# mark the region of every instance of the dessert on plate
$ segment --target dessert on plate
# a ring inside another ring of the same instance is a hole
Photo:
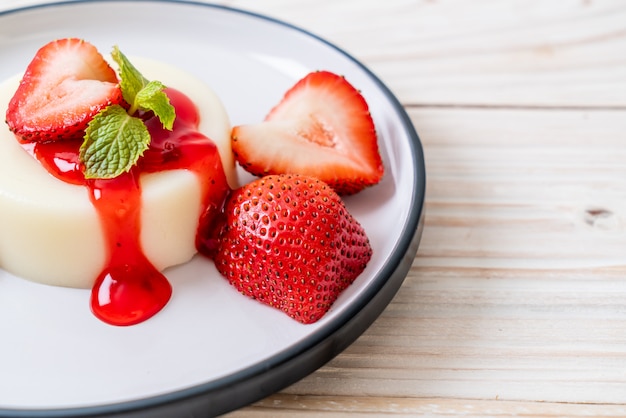
[[[167,267],[186,262],[197,252],[195,244],[200,218],[207,224],[220,207],[231,183],[234,187],[236,179],[230,144],[230,123],[221,102],[210,88],[186,72],[160,62],[137,58],[134,62],[144,75],[177,88],[157,88],[167,94],[176,116],[169,129],[165,129],[152,110],[143,107],[134,112],[137,118],[122,121],[127,126],[133,119],[144,124],[151,137],[150,145],[131,168],[112,178],[106,178],[106,169],[115,169],[131,148],[113,134],[92,147],[106,157],[89,179],[80,157],[84,131],[95,115],[113,103],[126,114],[130,99],[123,99],[116,73],[94,46],[79,39],[60,39],[42,47],[24,73],[5,81],[0,87],[0,101],[7,112],[7,122],[0,131],[0,266],[17,276],[45,284],[94,289],[92,304],[97,315],[113,324],[132,324],[143,320],[160,310],[170,296],[170,286],[160,272]],[[124,68],[131,65],[118,50],[118,59]],[[161,105],[155,97],[146,99],[147,104]],[[149,84],[139,74],[139,83]],[[134,67],[125,71],[139,73]]]
[[[380,182],[384,172],[374,123],[363,95],[342,77],[327,71],[315,71],[298,81],[262,122],[231,127],[228,116],[215,92],[191,75],[166,63],[138,58],[129,59],[115,46],[108,61],[92,44],[74,37],[51,41],[39,49],[25,71],[0,84],[0,104],[7,117],[0,131],[0,267],[22,278],[50,285],[91,289],[91,309],[97,318],[113,325],[133,325],[152,317],[166,305],[173,289],[162,270],[188,261],[198,252],[215,260],[217,270],[241,293],[280,310],[301,323],[317,322],[329,310],[341,292],[363,272],[373,252],[363,227],[350,215],[341,196],[357,193]],[[240,187],[237,181],[236,164],[260,178]]]

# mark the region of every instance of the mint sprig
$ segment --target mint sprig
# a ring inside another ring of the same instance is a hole
[[[115,46],[112,52],[112,57],[119,66],[120,86],[124,100],[130,105],[128,110],[117,104],[109,106],[97,114],[90,122],[86,130],[80,150],[79,157],[84,166],[84,174],[87,179],[110,179],[130,170],[137,162],[149,146],[151,138],[147,128],[142,119],[133,115],[140,111],[152,111],[159,120],[165,129],[171,130],[175,119],[175,111],[164,91],[165,87],[160,81],[149,81],[133,66],[125,55]]]
[[[113,58],[119,66],[120,81],[120,85],[124,99],[130,106],[128,113],[132,115],[138,110],[152,110],[166,129],[171,130],[175,117],[175,113],[173,107],[169,104],[169,99],[163,91],[165,87],[160,81],[149,81],[135,68],[125,55],[121,52],[117,46],[114,46],[112,53]]]

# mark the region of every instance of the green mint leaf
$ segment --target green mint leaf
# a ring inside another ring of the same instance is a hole
[[[138,111],[151,111],[157,116],[165,129],[172,130],[175,117],[175,110],[164,91],[165,87],[161,82],[147,80],[115,45],[111,54],[119,68],[120,86],[124,99],[130,106],[128,111],[119,105],[109,106],[94,117],[86,129],[79,157],[85,168],[85,178],[92,178],[107,179],[116,177],[132,168],[150,145],[151,138],[149,132],[142,119],[132,116]]]
[[[176,116],[174,108],[170,103],[168,96],[162,91],[165,87],[160,81],[150,81],[137,95],[135,100],[138,107],[144,110],[151,110],[159,119],[165,129],[172,130],[173,124]]]
[[[121,52],[117,46],[114,46],[112,53],[113,58],[119,66],[120,81],[120,85],[124,99],[130,105],[129,114],[133,115],[137,110],[148,111],[153,111],[160,121],[165,129],[171,130],[175,119],[175,111],[167,96],[163,91],[166,87],[161,82],[148,80],[133,66],[125,55]]]
[[[132,64],[125,55],[121,52],[117,46],[114,46],[111,55],[119,67],[120,85],[123,97],[126,102],[131,105],[131,115],[136,110],[135,99],[137,95],[149,82]]]
[[[149,132],[141,119],[129,115],[125,109],[118,105],[111,105],[95,116],[89,124],[86,130],[83,143],[80,149],[80,158],[85,167],[85,178],[91,178],[110,179],[130,170],[148,147],[151,139]]]

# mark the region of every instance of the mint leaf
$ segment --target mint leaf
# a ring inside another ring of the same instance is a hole
[[[160,81],[150,81],[136,96],[135,101],[139,108],[146,110],[151,110],[158,117],[165,129],[172,130],[173,124],[176,116],[173,106],[171,106],[168,96],[162,91],[165,87]]]
[[[130,62],[126,56],[121,52],[117,46],[114,46],[111,55],[119,67],[120,85],[123,97],[126,102],[131,105],[131,109],[130,114],[133,114],[136,109],[135,103],[135,99],[137,95],[149,82]]]
[[[176,117],[175,110],[164,91],[165,87],[160,81],[148,81],[118,48],[114,46],[111,55],[119,67],[120,86],[124,100],[130,105],[128,111],[119,105],[111,105],[96,115],[89,124],[85,132],[84,139],[80,149],[79,157],[85,168],[85,178],[96,178],[107,179],[116,177],[132,168],[150,145],[151,138],[149,132],[142,119],[133,115],[140,110],[144,112],[151,111],[158,118],[165,129],[172,130],[174,121]]]
[[[80,148],[80,158],[85,167],[85,178],[91,178],[110,179],[130,170],[148,147],[151,139],[148,131],[142,120],[129,115],[125,109],[118,105],[111,105],[96,115],[90,122],[86,130],[83,143]]]
[[[111,53],[113,58],[119,66],[120,81],[120,85],[124,99],[130,106],[128,113],[132,115],[138,110],[147,111],[153,111],[160,121],[165,129],[171,130],[175,119],[175,109],[171,106],[168,96],[162,91],[167,87],[160,82],[148,80],[133,66],[125,55],[121,52],[116,45]]]

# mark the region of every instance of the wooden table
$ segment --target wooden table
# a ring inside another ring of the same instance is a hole
[[[394,92],[407,109],[424,145],[428,172],[425,227],[419,253],[405,282],[385,312],[354,344],[321,369],[275,395],[226,416],[230,418],[387,416],[391,417],[436,416],[626,416],[626,3],[619,0],[504,1],[430,0],[341,1],[319,0],[233,0],[215,2],[261,13],[298,25],[342,47],[373,70]],[[32,0],[3,0],[3,7],[31,4]]]

